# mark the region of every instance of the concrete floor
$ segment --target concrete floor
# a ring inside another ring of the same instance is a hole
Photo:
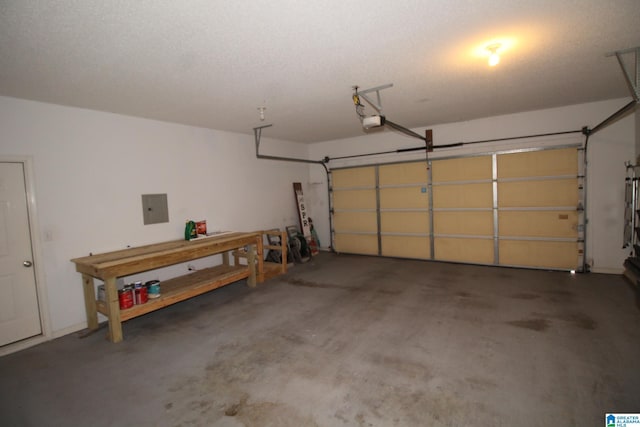
[[[548,426],[602,426],[605,412],[640,412],[640,315],[632,288],[619,276],[535,271],[327,254],[321,254],[308,264],[295,266],[289,273],[250,290],[241,282],[124,323],[125,342],[113,345],[104,339],[105,329],[81,339],[79,333],[0,358],[0,424],[4,426]]]

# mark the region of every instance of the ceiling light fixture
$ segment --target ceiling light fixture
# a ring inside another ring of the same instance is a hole
[[[490,53],[488,62],[489,66],[496,66],[500,61],[500,57],[497,51],[501,47],[501,43],[495,43],[486,47],[486,48]]]
[[[257,108],[259,112],[259,117],[261,121],[264,121],[265,119],[265,113],[266,107],[264,106],[259,106],[261,107],[257,107]]]

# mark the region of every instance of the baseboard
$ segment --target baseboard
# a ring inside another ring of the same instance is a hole
[[[623,267],[617,268],[605,268],[607,267],[595,268],[595,267],[590,269],[590,272],[594,273],[607,274],[612,274],[621,275],[625,272]]]
[[[86,322],[82,322],[59,330],[53,331],[51,339],[55,339],[69,334],[74,333],[87,328],[87,324]]]

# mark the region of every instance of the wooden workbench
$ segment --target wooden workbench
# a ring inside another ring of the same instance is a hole
[[[257,233],[233,232],[214,236],[203,237],[189,241],[181,240],[166,242],[72,259],[76,266],[76,270],[82,274],[87,321],[89,329],[94,330],[98,328],[98,311],[107,317],[109,326],[109,338],[113,343],[123,341],[122,322],[240,280],[247,279],[248,285],[254,287],[257,281],[263,281],[263,246],[262,235]],[[223,264],[161,282],[161,296],[146,303],[121,310],[119,306],[118,291],[116,284],[117,278],[210,256],[217,254],[223,254]],[[230,264],[229,252],[247,248],[247,265]],[[104,281],[105,287],[106,301],[96,301],[94,278]]]

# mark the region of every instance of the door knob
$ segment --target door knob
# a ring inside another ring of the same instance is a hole
[[[32,266],[32,262],[27,260],[28,261],[23,261],[23,266],[26,267],[30,267]]]

